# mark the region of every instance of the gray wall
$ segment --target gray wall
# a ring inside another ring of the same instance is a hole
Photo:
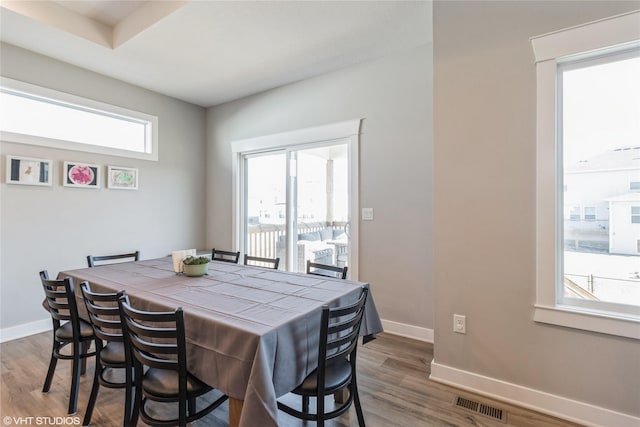
[[[231,192],[232,182],[230,141],[358,118],[364,118],[360,143],[360,207],[374,207],[376,220],[360,222],[360,280],[370,281],[381,318],[422,328],[433,329],[432,301],[431,202],[432,173],[431,98],[431,45],[401,54],[300,82],[208,109],[207,152],[209,192],[207,202],[207,241],[210,246],[230,247],[232,243]]]
[[[437,363],[636,416],[640,416],[640,344],[635,340],[534,323],[532,319],[535,299],[536,79],[534,60],[529,37],[610,16],[640,7],[640,2],[460,2],[438,1],[434,3],[434,205],[435,359]],[[452,333],[452,313],[466,314],[467,335]]]
[[[204,247],[205,239],[205,109],[195,106],[9,45],[1,44],[1,72],[3,76],[159,116],[159,162],[146,161],[2,142],[0,198],[1,206],[0,230],[1,234],[0,274],[1,304],[0,324],[2,329],[47,318],[40,304],[44,296],[38,277],[39,270],[47,269],[54,278],[60,270],[85,267],[87,254],[115,253],[138,249],[143,259],[164,256],[172,250],[190,247]],[[106,189],[104,181],[100,190],[79,189],[63,187],[61,173],[63,160],[86,162],[104,166],[111,165],[138,167],[140,172],[139,191],[120,191]],[[52,188],[5,184],[5,158],[7,154],[49,159],[54,161],[54,184]]]

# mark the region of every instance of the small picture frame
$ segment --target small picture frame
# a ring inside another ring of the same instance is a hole
[[[40,159],[6,155],[6,183],[11,184],[46,186],[52,186],[52,172],[53,164],[52,160]]]
[[[101,177],[100,170],[100,166],[91,164],[81,163],[69,161],[65,161],[63,171],[63,185],[67,187],[88,188],[96,189],[100,188],[100,181]]]
[[[113,166],[108,166],[107,185],[109,189],[138,190],[138,178],[139,172],[137,168]]]

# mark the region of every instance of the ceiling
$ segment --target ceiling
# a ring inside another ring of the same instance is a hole
[[[207,107],[419,46],[431,42],[431,1],[425,1],[102,1],[87,0],[81,1],[14,1],[0,0],[0,39],[4,42],[195,104]]]

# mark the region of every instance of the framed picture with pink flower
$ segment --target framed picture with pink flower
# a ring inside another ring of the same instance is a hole
[[[68,187],[89,188],[96,189],[100,188],[101,177],[100,174],[101,167],[97,165],[74,162],[69,161],[65,161],[63,171],[63,185]]]

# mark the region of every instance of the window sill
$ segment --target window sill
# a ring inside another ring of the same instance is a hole
[[[552,324],[577,329],[607,334],[617,336],[635,339],[640,339],[640,318],[632,316],[626,317],[610,313],[581,310],[577,310],[571,307],[535,305],[534,317],[534,321],[542,323]]]

